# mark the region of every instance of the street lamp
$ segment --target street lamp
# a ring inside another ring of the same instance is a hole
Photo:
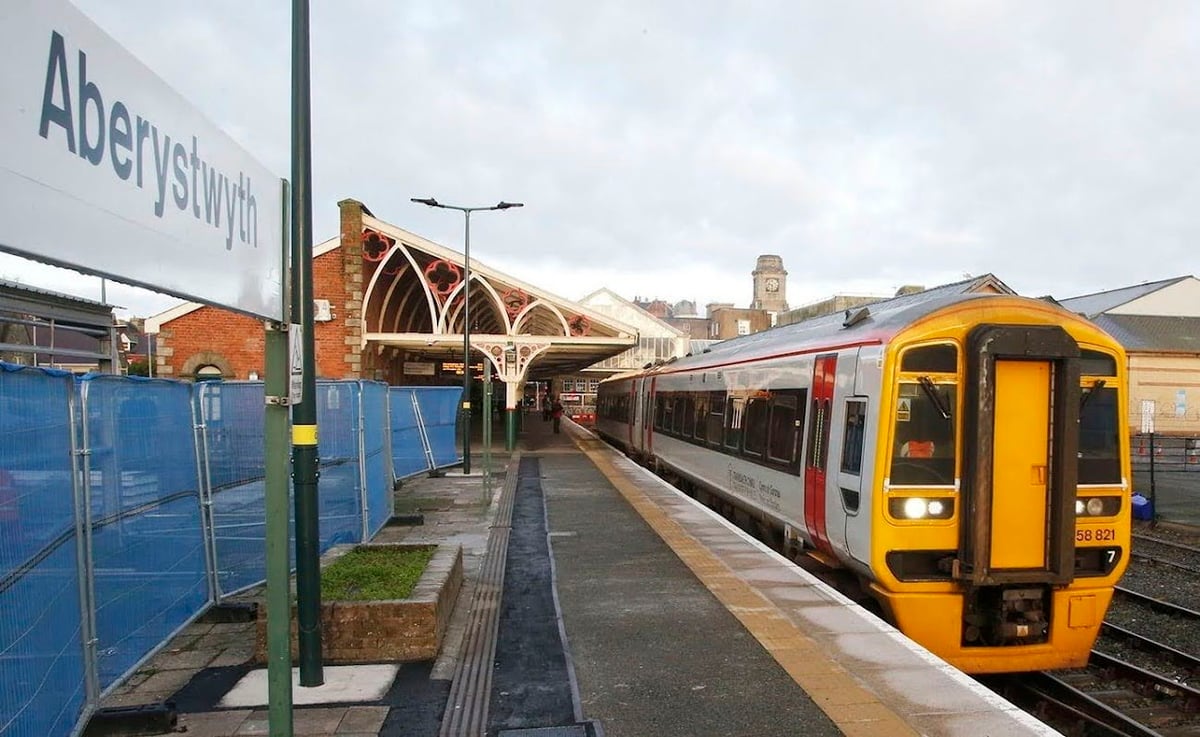
[[[523,203],[517,203],[502,201],[493,206],[477,207],[466,207],[443,204],[431,198],[409,198],[412,202],[438,208],[456,210],[465,214],[464,263],[464,305],[463,309],[464,317],[463,324],[464,342],[462,420],[463,474],[470,474],[470,383],[471,379],[469,362],[470,324],[469,284],[470,278],[470,216],[473,211],[503,210],[519,207],[523,207]]]

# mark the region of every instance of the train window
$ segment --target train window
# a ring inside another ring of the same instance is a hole
[[[725,447],[732,450],[737,450],[740,446],[742,426],[742,415],[744,399],[729,397],[726,404],[724,442]]]
[[[762,457],[766,446],[768,434],[768,402],[766,398],[756,398],[749,399],[746,407],[744,421],[744,451],[747,456]]]
[[[695,430],[695,402],[693,396],[688,395],[683,398],[683,405],[681,414],[682,424],[680,431],[683,438],[691,438]]]
[[[673,399],[673,416],[670,430],[677,436],[681,434],[683,429],[687,412],[686,401],[683,395],[676,394]]]
[[[658,399],[659,403],[659,409],[656,428],[664,432],[670,432],[672,428],[673,408],[673,398],[669,395],[660,395]]]
[[[905,351],[901,361],[901,370],[907,372],[936,373],[957,373],[957,346],[947,344],[940,344],[911,348]]]
[[[695,419],[693,437],[698,440],[706,440],[707,430],[708,402],[708,393],[701,393],[694,398],[694,415]]]
[[[941,486],[954,484],[956,452],[955,425],[956,393],[954,385],[935,384],[922,376],[923,382],[901,382],[894,417],[894,443],[890,477],[890,482],[895,485]]]
[[[1096,351],[1085,349],[1081,351],[1080,370],[1081,375],[1113,377],[1117,376],[1115,359],[1110,355]]]
[[[866,404],[864,400],[853,399],[847,401],[843,448],[842,452],[841,471],[857,475],[861,474],[862,460],[865,432]]]
[[[768,458],[773,461],[791,465],[796,461],[796,450],[801,402],[795,393],[775,394],[770,404]]]
[[[708,443],[715,446],[721,444],[726,397],[724,392],[711,392],[709,398],[709,413],[706,418],[707,426],[707,439]]]
[[[1079,417],[1078,484],[1118,484],[1121,478],[1117,396],[1117,389],[1104,387],[1100,380],[1084,388]]]

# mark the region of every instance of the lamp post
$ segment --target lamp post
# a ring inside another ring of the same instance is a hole
[[[469,292],[470,270],[470,217],[472,212],[495,210],[503,210],[518,207],[523,207],[523,203],[517,203],[502,201],[493,206],[469,207],[443,204],[431,198],[409,198],[413,202],[437,208],[456,210],[465,214],[464,261],[464,274],[463,281],[464,289],[463,326],[464,342],[462,419],[463,475],[470,474],[470,384],[471,380],[469,360],[470,342],[470,309]]]

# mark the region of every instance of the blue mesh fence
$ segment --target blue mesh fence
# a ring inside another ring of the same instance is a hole
[[[196,385],[196,400],[204,426],[202,441],[207,463],[218,595],[225,596],[265,580],[265,475],[264,450],[265,388],[262,382],[207,382]]]
[[[389,391],[392,458],[394,473],[397,478],[404,478],[430,470],[425,447],[418,424],[413,402],[415,389],[410,387],[391,387]]]
[[[385,384],[373,382],[362,382],[361,394],[363,425],[363,458],[365,466],[368,535],[372,536],[379,531],[391,516],[393,508],[391,460],[388,451],[388,388]]]
[[[0,735],[7,737],[53,737],[70,734],[83,713],[86,699],[78,543],[72,469],[72,411],[73,379],[68,373],[29,369],[0,363]]]
[[[359,465],[359,405],[361,393],[358,383],[349,381],[318,381],[317,388],[318,451],[320,458],[320,551],[324,552],[334,545],[361,542],[363,524],[362,489]]]
[[[97,669],[101,690],[108,688],[211,602],[201,508],[201,485],[198,471],[190,385],[172,381],[92,375],[81,382],[87,472],[84,476],[89,498]]]
[[[436,468],[455,464],[462,461],[461,452],[456,445],[457,412],[462,392],[461,387],[421,387],[416,389],[416,395]]]

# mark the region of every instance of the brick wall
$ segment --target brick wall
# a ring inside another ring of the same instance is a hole
[[[264,321],[215,307],[205,306],[164,324],[158,337],[155,376],[191,379],[200,366],[213,365],[221,369],[224,379],[249,379],[252,371],[264,378]],[[362,360],[359,348],[361,336],[362,274],[361,244],[354,238],[354,247],[348,250],[345,246],[316,257],[313,264],[314,298],[330,300],[334,319],[328,322],[316,322],[314,328],[315,355],[318,378],[361,378]],[[343,241],[346,241],[346,218],[343,214]],[[357,220],[361,232],[361,209]]]

